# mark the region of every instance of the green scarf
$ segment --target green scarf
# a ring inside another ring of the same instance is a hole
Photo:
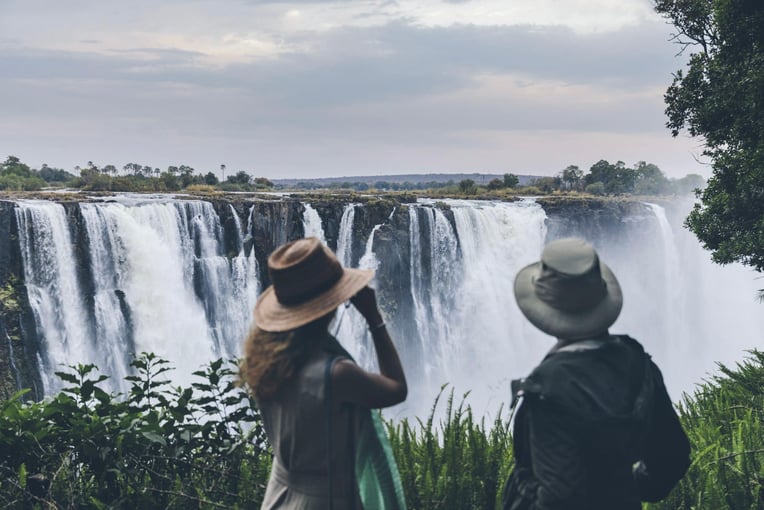
[[[358,407],[360,413],[359,430],[355,452],[355,474],[361,501],[365,509],[386,510],[407,510],[401,481],[396,462],[379,411]],[[329,335],[324,348],[331,354],[346,357],[353,360],[352,356],[342,347],[335,337]]]

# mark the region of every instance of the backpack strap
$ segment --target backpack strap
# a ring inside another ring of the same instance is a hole
[[[332,433],[332,387],[331,370],[336,359],[336,356],[329,356],[325,364],[324,379],[325,397],[324,402],[326,421],[327,472],[328,488],[328,509],[332,510],[333,504],[333,478],[332,455],[333,448]]]

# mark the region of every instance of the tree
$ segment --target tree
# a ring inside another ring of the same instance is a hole
[[[226,182],[243,185],[250,185],[252,177],[245,171],[241,170],[236,173],[235,175],[229,176]]]
[[[196,170],[192,167],[184,165],[179,165],[178,169],[181,185],[184,188],[188,186],[193,183],[193,174]]]
[[[257,188],[273,188],[274,186],[273,182],[268,179],[264,177],[258,177],[253,180],[253,181]]]
[[[585,191],[590,194],[597,195],[605,195],[605,187],[603,183],[598,181],[599,182],[594,182],[586,186]]]
[[[604,193],[615,194],[633,193],[637,178],[637,174],[635,170],[627,168],[624,162],[618,160],[614,165],[605,160],[601,160],[590,167],[590,173],[584,177],[584,182],[587,186],[588,192],[588,185],[598,182],[602,183],[604,187]]]
[[[6,160],[0,166],[0,189],[16,190],[21,191],[32,191],[41,189],[46,183],[36,173],[31,170],[29,166],[23,163],[16,156],[8,156]]]
[[[19,158],[14,156],[8,156],[5,162],[0,167],[0,173],[4,175],[13,175],[25,178],[32,177],[33,174],[29,166],[21,162]]]
[[[541,191],[547,193],[551,192],[560,188],[561,183],[561,179],[558,177],[541,177],[534,180],[532,184],[536,187]]]
[[[477,187],[475,183],[472,179],[464,179],[459,182],[458,185],[460,192],[468,195],[477,194]]]
[[[214,185],[212,186],[219,184],[219,182],[218,177],[211,171],[206,174],[205,173],[204,180],[205,184],[210,185]]]
[[[643,195],[657,195],[671,193],[672,189],[670,183],[658,166],[644,161],[639,161],[634,168],[636,175],[636,180],[634,188],[635,193]]]
[[[504,186],[508,188],[512,188],[516,187],[519,183],[519,178],[515,175],[511,173],[507,173],[503,175]]]
[[[101,169],[102,173],[109,175],[116,176],[118,172],[118,170],[115,165],[108,164],[110,165],[106,165]]]
[[[143,167],[142,165],[135,163],[129,163],[125,165],[124,164],[123,169],[126,173],[130,173],[134,175],[140,175],[141,172]]]
[[[712,175],[705,189],[698,193],[699,201],[685,223],[697,236],[705,248],[711,250],[713,260],[722,264],[737,261],[764,272],[764,3],[760,0],[657,0],[654,8],[674,25],[676,32],[673,37],[685,50],[690,50],[688,68],[677,72],[665,95],[667,126],[675,137],[685,128],[691,136],[703,137],[705,145],[704,155],[712,162]]]
[[[675,180],[672,183],[675,193],[679,195],[685,195],[693,193],[697,194],[697,190],[701,190],[705,187],[706,181],[700,174],[687,174],[686,176]]]
[[[572,190],[578,190],[581,185],[584,173],[578,166],[574,165],[570,165],[561,172],[560,177],[565,189]]]
[[[76,176],[62,169],[50,167],[46,164],[43,164],[41,169],[38,172],[38,176],[48,183],[55,182],[61,183],[69,181],[76,179]]]
[[[496,178],[493,178],[487,185],[487,189],[490,190],[496,190],[504,188],[504,181],[500,179]]]

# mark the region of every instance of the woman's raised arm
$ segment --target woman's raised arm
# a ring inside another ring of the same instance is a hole
[[[334,393],[338,400],[355,403],[371,408],[379,408],[388,407],[404,401],[407,395],[407,384],[399,357],[379,311],[374,290],[366,286],[350,300],[364,317],[370,329],[375,348],[380,369],[379,374],[366,371],[351,361],[343,360],[336,363],[332,371],[332,378],[334,385]]]

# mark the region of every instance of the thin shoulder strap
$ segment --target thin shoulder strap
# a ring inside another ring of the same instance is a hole
[[[331,370],[336,357],[330,355],[326,362],[324,374],[324,382],[325,396],[324,400],[326,420],[326,435],[328,479],[328,509],[332,510],[333,504],[333,490],[332,445],[332,385]]]

